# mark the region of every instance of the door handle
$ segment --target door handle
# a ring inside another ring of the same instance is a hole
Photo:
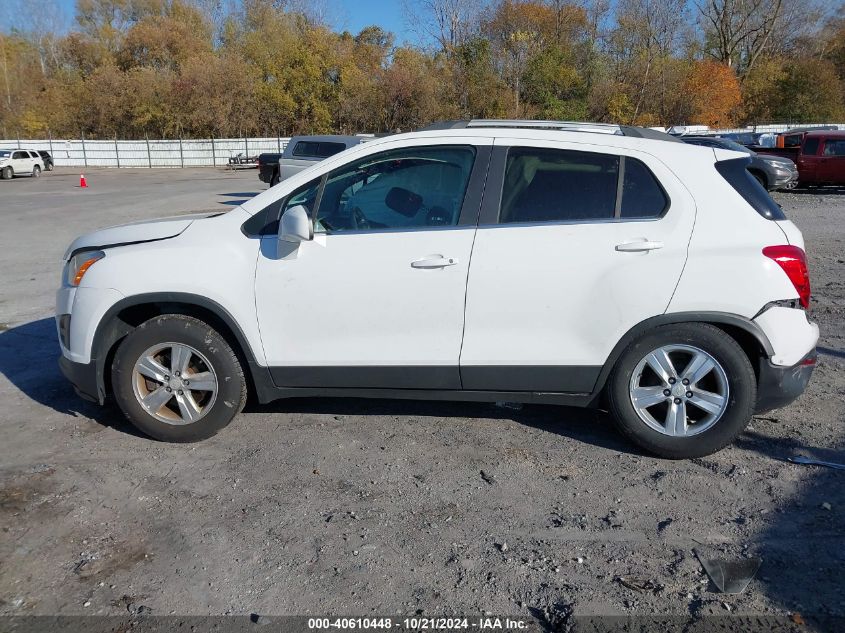
[[[447,258],[441,255],[430,255],[411,262],[411,267],[421,269],[443,268],[449,266],[457,265],[458,260],[454,258]]]
[[[614,250],[622,252],[646,252],[663,248],[664,244],[662,241],[652,241],[644,239],[631,241],[616,245]]]

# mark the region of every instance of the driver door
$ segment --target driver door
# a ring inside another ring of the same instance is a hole
[[[373,153],[324,175],[286,202],[306,205],[314,219],[314,239],[278,249],[276,234],[264,237],[256,275],[256,306],[263,345],[275,384],[281,387],[445,389],[460,389],[459,360],[464,321],[464,304],[469,261],[487,166],[490,139],[474,139],[466,144],[451,139],[448,144],[432,144]]]

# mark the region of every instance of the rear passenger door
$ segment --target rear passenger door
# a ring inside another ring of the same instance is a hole
[[[33,161],[30,157],[27,151],[21,150],[16,150],[12,155],[11,165],[16,175],[32,173]]]
[[[468,277],[465,332],[461,356],[461,376],[463,389],[541,391],[582,393],[591,391],[603,363],[624,333],[642,320],[665,312],[685,264],[695,213],[692,197],[667,167],[653,156],[641,152],[581,144],[497,139]]]

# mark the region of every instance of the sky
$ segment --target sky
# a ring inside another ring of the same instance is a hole
[[[358,33],[363,27],[374,24],[394,33],[397,44],[407,43],[416,39],[413,33],[407,31],[403,11],[403,2],[399,0],[324,0],[323,3],[331,15],[336,17],[332,21],[332,26],[339,31],[347,30],[353,33]],[[76,0],[55,0],[66,17],[68,24],[72,24],[75,11]]]

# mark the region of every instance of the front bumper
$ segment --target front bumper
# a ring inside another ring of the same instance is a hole
[[[59,361],[59,365],[61,372],[71,383],[79,396],[89,401],[103,403],[105,394],[99,394],[98,380],[96,362],[82,363],[72,361],[64,356],[60,356]]]
[[[806,389],[816,364],[817,354],[815,348],[795,365],[786,367],[774,365],[767,359],[761,359],[755,413],[761,413],[785,406],[797,399]]]
[[[798,172],[794,171],[786,172],[777,170],[773,172],[772,182],[771,185],[772,190],[787,189],[792,189],[798,184]]]

